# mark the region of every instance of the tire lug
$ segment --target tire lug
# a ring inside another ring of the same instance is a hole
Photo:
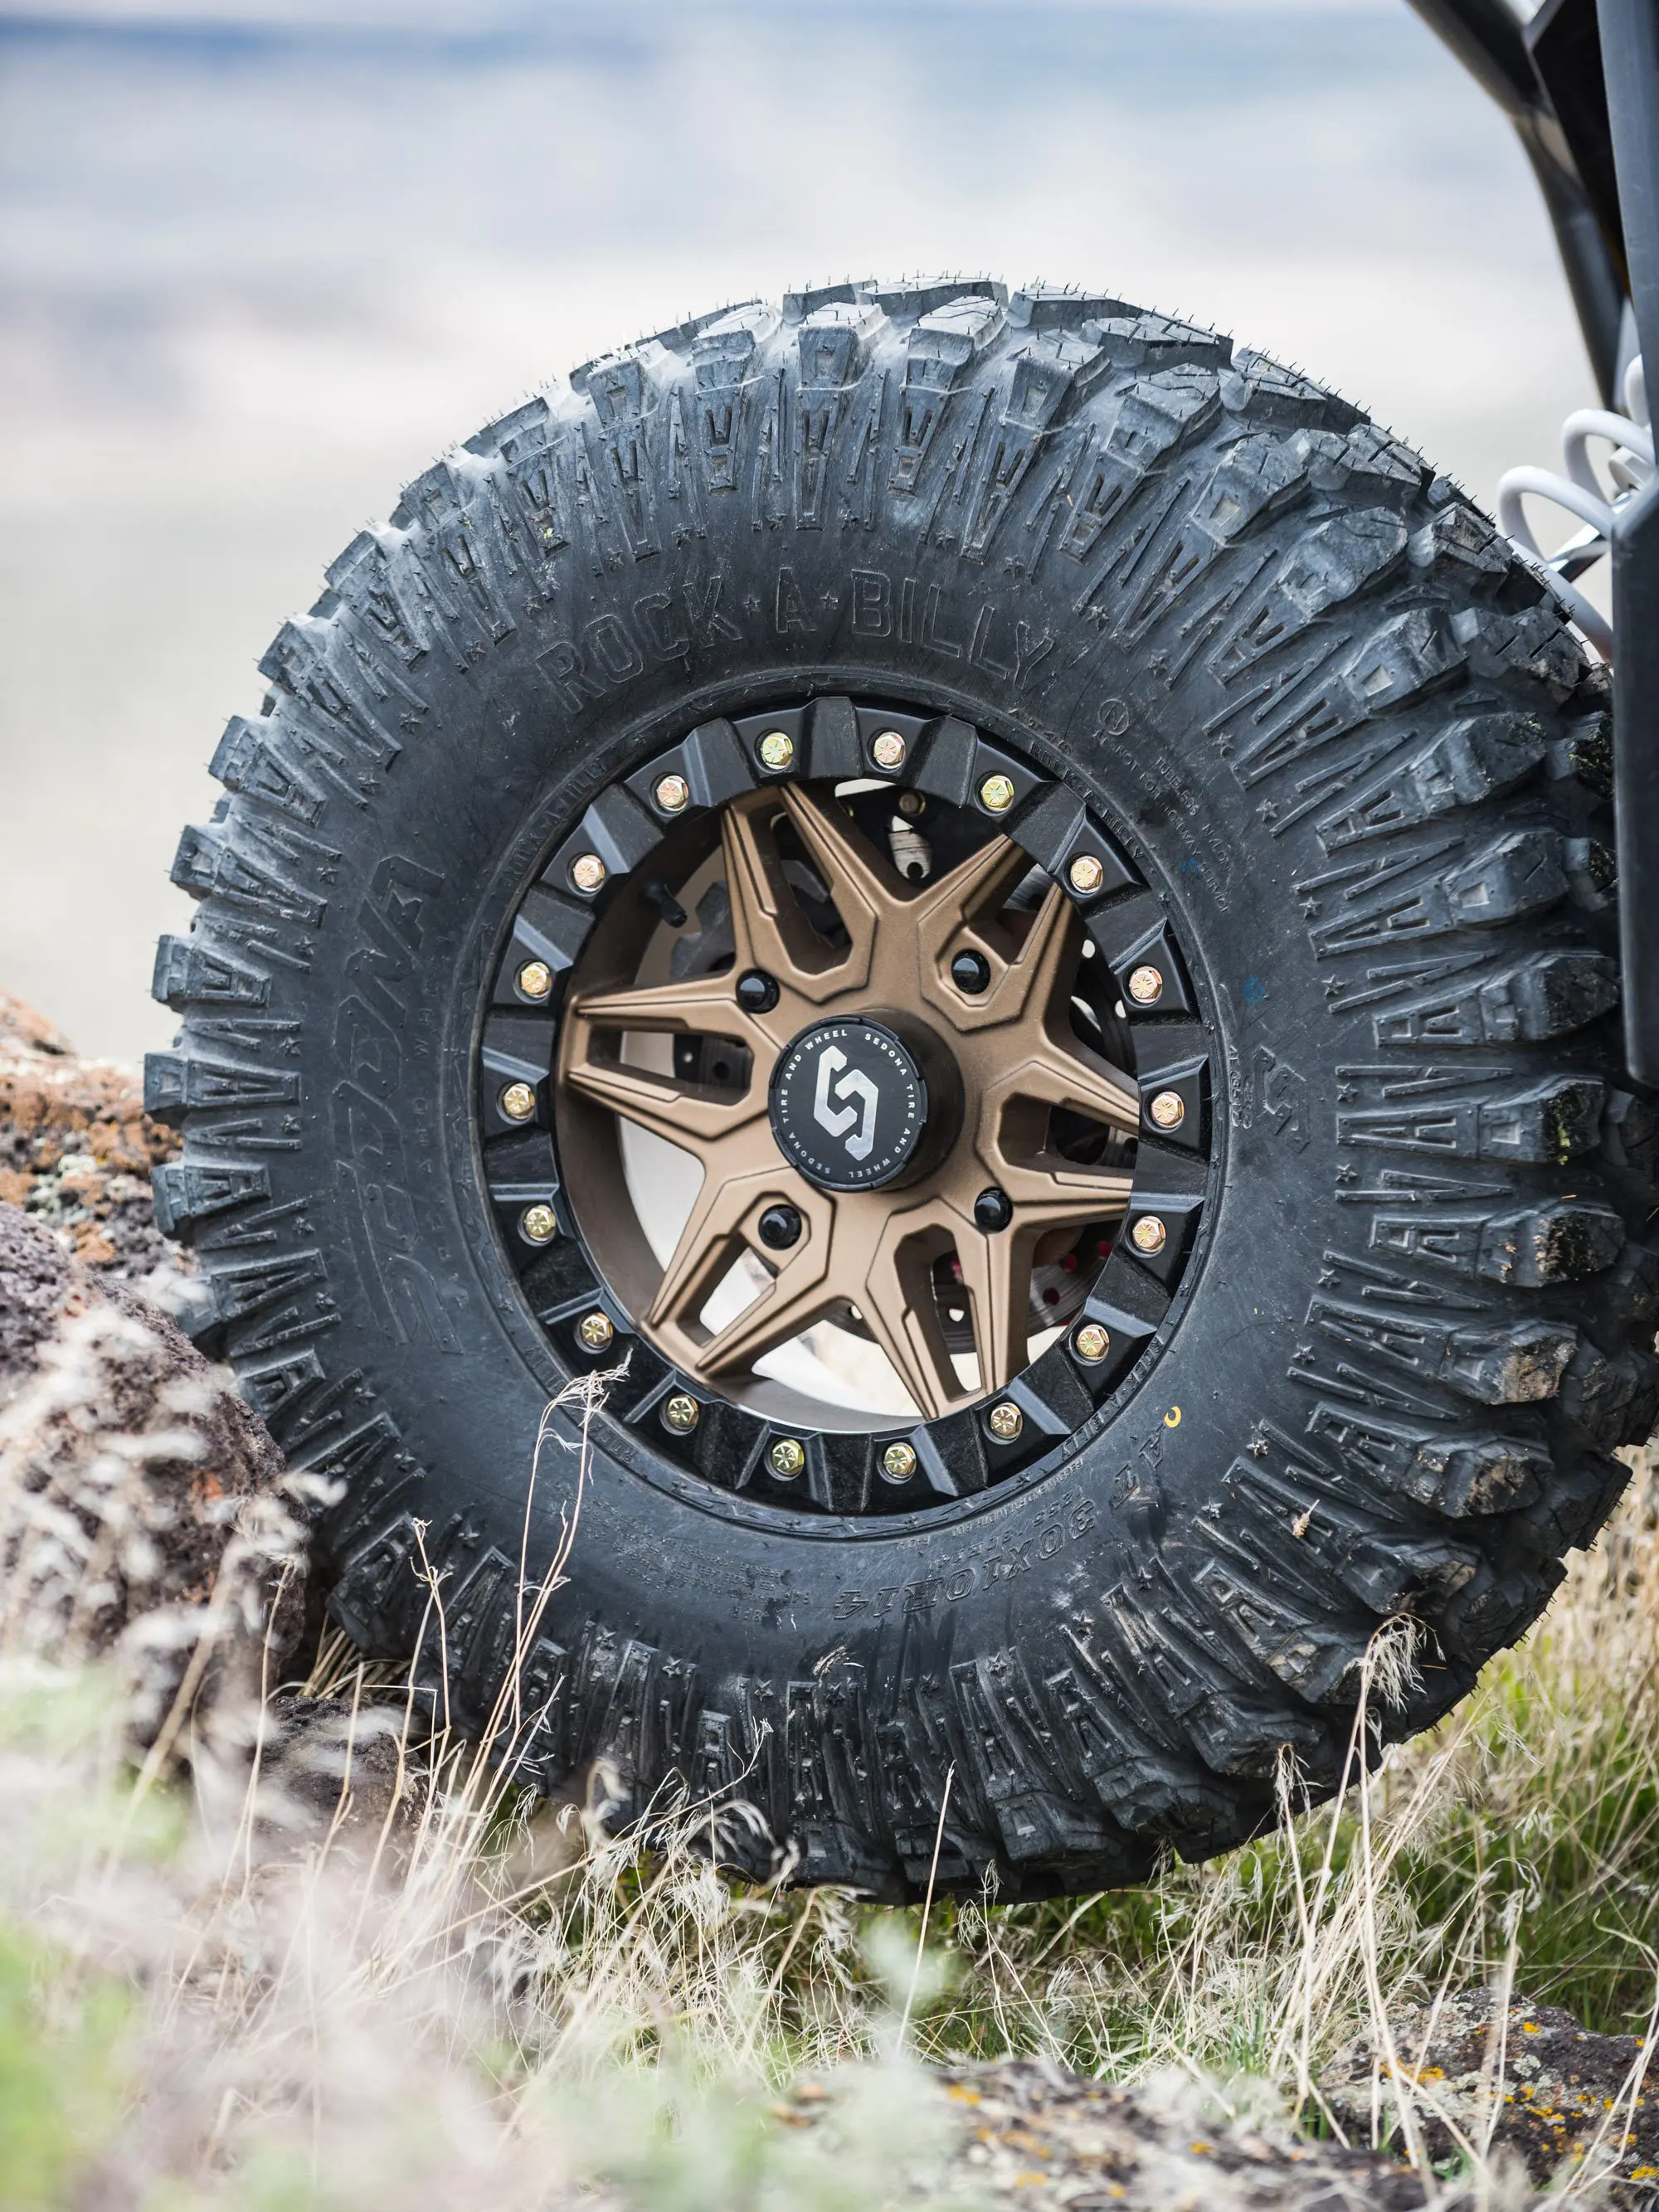
[[[976,996],[983,994],[989,985],[991,975],[989,964],[982,954],[971,951],[963,951],[957,954],[951,961],[950,971],[951,979],[957,988],[966,995]]]
[[[974,1220],[981,1231],[993,1233],[1006,1229],[1013,1218],[1013,1206],[1006,1192],[995,1186],[984,1189],[974,1201]]]
[[[803,1222],[799,1210],[791,1204],[781,1203],[767,1207],[759,1218],[758,1231],[762,1242],[770,1249],[779,1250],[788,1249],[798,1242],[802,1232]]]
[[[744,973],[738,980],[735,994],[738,1006],[753,1015],[770,1012],[779,1003],[779,986],[771,976],[758,969],[750,969]]]

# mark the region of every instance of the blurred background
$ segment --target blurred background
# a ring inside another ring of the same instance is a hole
[[[189,915],[166,878],[179,826],[212,806],[205,764],[228,714],[258,708],[257,659],[281,619],[315,599],[324,564],[435,454],[577,362],[714,304],[840,276],[959,270],[1087,284],[1231,331],[1363,402],[1487,503],[1502,468],[1554,460],[1561,415],[1595,397],[1540,204],[1507,126],[1400,0],[95,0],[0,11],[0,985],[31,999],[89,1052],[130,1058],[170,1035],[173,1018],[146,998],[154,936]]]

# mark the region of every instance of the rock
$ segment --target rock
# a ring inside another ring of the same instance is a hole
[[[1640,2038],[1588,2032],[1568,2012],[1516,1999],[1500,2012],[1493,1992],[1480,1988],[1407,2013],[1389,2022],[1390,2036],[1431,2160],[1452,2156],[1463,2141],[1510,2147],[1535,2182],[1549,2181],[1563,2168],[1589,2166],[1591,2179],[1619,2182],[1618,2202],[1650,2205],[1659,2201],[1659,2081]],[[1343,2127],[1368,2140],[1376,2111],[1385,2123],[1399,2100],[1388,2063],[1368,2037],[1339,2052],[1322,2087]]]
[[[1419,2212],[1431,2203],[1441,2212],[1473,2202],[1455,2192],[1430,2194],[1421,2179],[1385,2157],[1295,2136],[1283,2124],[1224,2115],[1214,2094],[1184,2076],[1169,2075],[1132,2087],[1115,2087],[1074,2075],[1042,2060],[1012,2060],[934,2071],[962,2130],[953,2177],[979,2202],[1032,2212]],[[780,2117],[795,2125],[813,2126],[834,2112],[834,2092],[810,2081],[798,2086],[778,2107]]]
[[[179,1137],[143,1114],[139,1081],[131,1069],[78,1058],[65,1038],[21,1000],[0,992],[0,1201],[20,1207],[58,1233],[67,1251],[84,1265],[138,1282],[161,1266],[189,1266],[176,1249],[168,1247],[155,1227],[149,1181],[151,1170],[179,1150]]]

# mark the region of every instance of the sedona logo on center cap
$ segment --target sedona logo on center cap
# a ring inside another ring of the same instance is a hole
[[[879,1091],[868,1075],[857,1067],[842,1075],[834,1087],[837,1098],[854,1098],[862,1101],[862,1119],[859,1107],[850,1104],[833,1109],[830,1105],[831,1079],[848,1066],[847,1056],[837,1045],[827,1046],[819,1060],[814,1102],[815,1120],[831,1135],[842,1138],[848,1155],[858,1161],[866,1160],[873,1148],[876,1115],[879,1102]],[[855,1122],[860,1123],[855,1133],[847,1134]]]

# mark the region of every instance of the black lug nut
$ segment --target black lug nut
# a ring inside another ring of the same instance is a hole
[[[989,1232],[1001,1231],[1008,1226],[1012,1218],[1013,1208],[1007,1194],[998,1187],[991,1187],[981,1192],[974,1203],[974,1216],[976,1224],[983,1231]]]
[[[740,1007],[753,1015],[769,1012],[778,1004],[779,987],[772,977],[759,969],[750,969],[739,976],[736,987],[736,998]]]
[[[760,1217],[758,1229],[762,1242],[770,1249],[781,1250],[792,1247],[800,1237],[803,1224],[801,1213],[793,1205],[780,1203],[768,1207]]]
[[[951,964],[951,979],[960,991],[968,995],[979,995],[986,990],[990,981],[990,965],[981,954],[972,951],[963,951],[954,957]]]

